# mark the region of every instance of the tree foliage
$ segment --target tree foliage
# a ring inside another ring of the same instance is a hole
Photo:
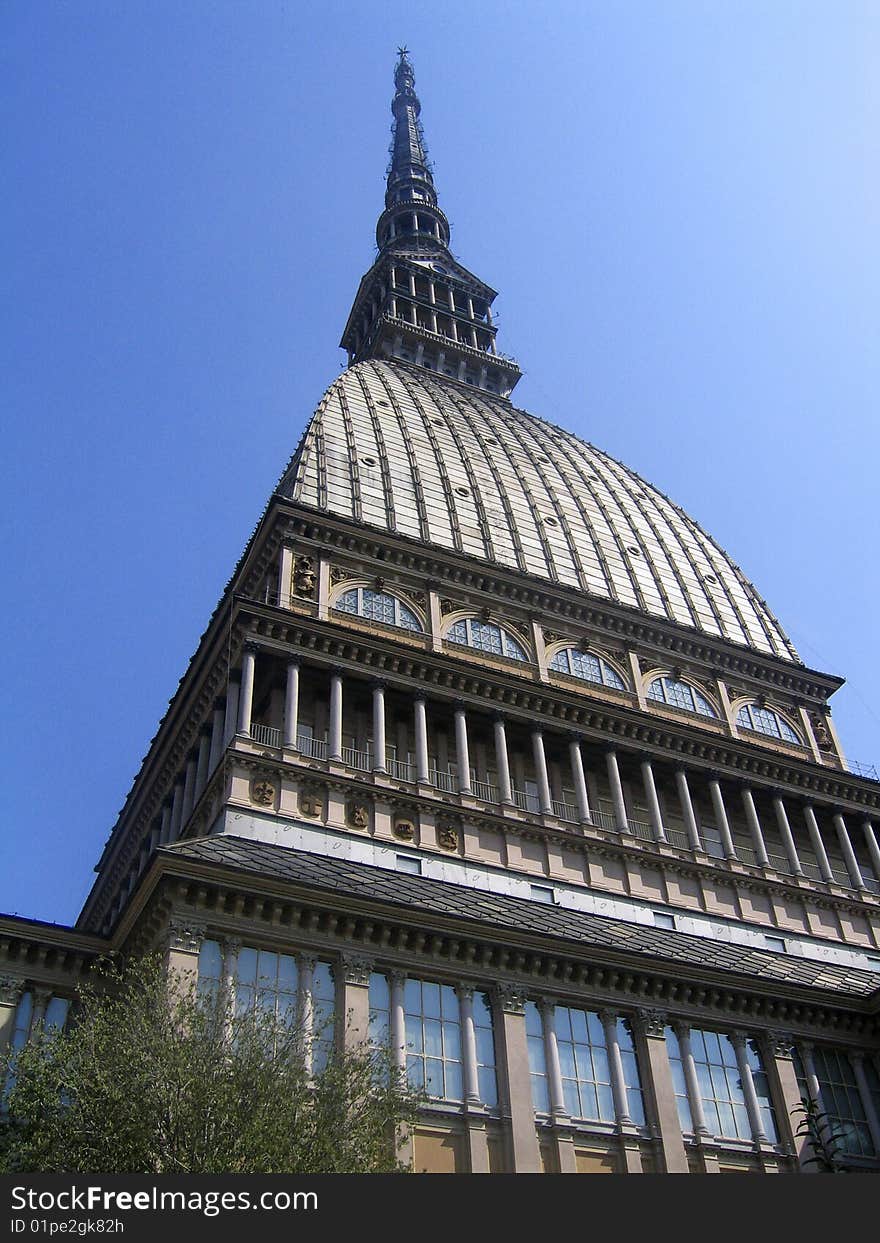
[[[259,1008],[236,1015],[226,996],[170,987],[161,963],[155,956],[120,967],[104,963],[93,981],[80,990],[74,1018],[65,1031],[45,1031],[0,1065],[0,1082],[7,1082],[0,1125],[0,1171],[79,1173],[335,1173],[403,1171],[398,1155],[401,1129],[415,1120],[419,1101],[382,1054],[367,1049],[333,1054],[319,1073],[311,1074],[304,1031]]]
[[[791,1112],[803,1115],[796,1128],[795,1134],[803,1139],[810,1154],[802,1159],[803,1165],[816,1165],[816,1172],[825,1173],[845,1173],[843,1157],[843,1144],[844,1132],[821,1108],[818,1101],[812,1097],[808,1096]]]

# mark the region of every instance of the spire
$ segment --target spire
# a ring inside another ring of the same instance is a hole
[[[391,106],[394,119],[392,129],[391,158],[388,170],[384,212],[377,223],[377,245],[381,248],[399,236],[415,233],[416,237],[430,249],[445,248],[449,242],[449,225],[444,213],[439,209],[420,119],[421,104],[415,91],[415,74],[405,46],[398,50],[398,61],[394,72],[395,93]],[[422,214],[413,218],[412,204],[422,207]]]
[[[395,358],[420,365],[435,373],[507,397],[522,373],[514,361],[496,353],[491,307],[497,293],[457,261],[449,249],[450,233],[448,221],[438,202],[420,119],[421,105],[415,90],[415,76],[407,47],[400,47],[394,73],[393,124],[384,208],[375,228],[378,257],[361,282],[340,344],[348,351],[350,364],[369,358]]]

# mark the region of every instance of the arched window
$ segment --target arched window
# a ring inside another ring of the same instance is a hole
[[[740,707],[737,714],[737,724],[742,728],[801,745],[803,741],[797,733],[779,713],[769,708],[753,702]]]
[[[648,689],[647,698],[700,715],[717,718],[717,712],[705,697],[693,687],[686,682],[664,675],[653,680]]]
[[[457,621],[447,630],[446,638],[451,642],[475,648],[482,651],[505,656],[513,660],[526,661],[527,657],[521,645],[496,623],[484,621],[475,617],[468,617]]]
[[[423,626],[413,611],[397,598],[385,592],[381,592],[363,587],[357,587],[344,592],[336,601],[333,607],[335,610],[359,616],[388,625],[418,632],[423,632]]]
[[[591,653],[581,651],[575,648],[566,648],[557,652],[549,663],[549,669],[560,672],[586,681],[604,685],[620,690],[626,690],[625,684],[614,668],[605,660]]]

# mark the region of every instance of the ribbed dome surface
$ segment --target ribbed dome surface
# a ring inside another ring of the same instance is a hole
[[[627,468],[576,437],[476,388],[470,389],[403,362],[366,361],[347,369],[327,390],[279,490],[282,495],[313,508],[570,587],[787,660],[798,660],[796,651],[756,591],[721,548],[675,505]]]

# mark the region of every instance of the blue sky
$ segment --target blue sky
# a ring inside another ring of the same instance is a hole
[[[875,3],[499,0],[410,3],[189,0],[7,0],[0,13],[3,198],[1,202],[4,546],[3,741],[6,776],[0,855],[0,909],[61,922],[76,918],[105,838],[208,617],[307,419],[344,360],[337,344],[359,277],[370,264],[387,154],[395,47],[410,46],[440,200],[452,223],[454,253],[498,290],[499,345],[525,368],[516,403],[573,430],[638,470],[692,514],[738,561],[790,633],[806,664],[848,677],[832,704],[844,745],[853,759],[880,763],[880,687],[874,631],[878,604],[876,505],[880,218],[876,117],[880,114],[880,7]]]

